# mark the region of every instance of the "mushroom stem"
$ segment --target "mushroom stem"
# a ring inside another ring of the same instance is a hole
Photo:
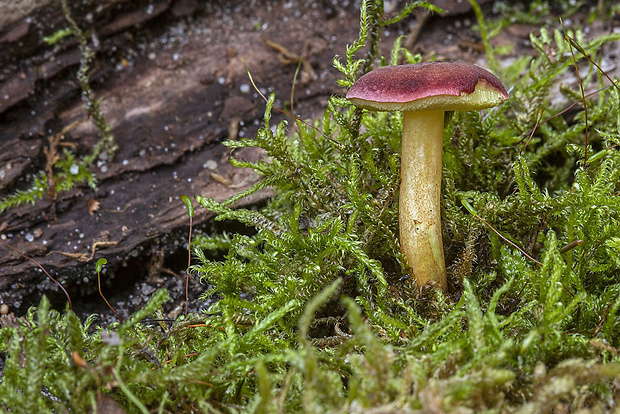
[[[443,290],[447,291],[447,279],[443,252],[440,204],[444,118],[444,110],[430,110],[426,111],[403,111],[403,125],[401,167],[401,180],[399,204],[399,225],[401,250],[408,260],[415,282],[419,286],[423,286],[432,281],[436,282]]]

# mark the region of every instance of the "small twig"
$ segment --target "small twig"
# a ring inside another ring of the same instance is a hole
[[[537,112],[537,115],[536,122],[529,135],[527,140],[520,150],[520,154],[522,154],[526,146],[528,145],[532,138],[535,132],[541,123],[541,120],[544,109],[543,108],[539,108]]]
[[[517,249],[526,257],[540,266],[543,266],[543,263],[535,259],[517,245],[505,237],[494,228],[485,220],[481,217],[476,214],[473,215],[480,220],[494,232],[503,240],[511,245]],[[561,283],[564,290],[570,295],[574,298],[574,294],[562,283]],[[577,245],[581,243],[577,243]]]
[[[45,275],[57,285],[64,293],[67,298],[69,304],[69,308],[72,309],[72,304],[71,299],[68,293],[63,286],[48,273],[43,266],[33,259],[27,256],[16,249],[4,241],[0,239],[0,243],[1,243],[24,258],[32,262],[43,271]]]
[[[530,281],[528,280],[526,280],[526,281],[521,289],[517,295],[517,297],[520,301],[520,298]],[[516,306],[517,302],[518,301],[514,300],[511,306],[507,312],[507,315],[511,315],[513,311]]]
[[[465,199],[461,199],[463,206],[475,217],[481,221],[503,240],[518,250],[526,257],[540,266],[543,266],[543,263],[535,259],[517,245],[505,237],[485,220],[477,214],[473,208]],[[560,250],[560,252],[567,251],[582,243],[584,241],[578,240],[571,243]],[[576,296],[562,283],[562,287],[567,293],[573,297]]]
[[[571,37],[567,34],[562,20],[560,18],[560,21],[564,35],[564,39],[569,43],[571,55],[573,59],[576,74],[580,88],[584,110],[585,132],[584,159],[583,165],[585,166],[587,163],[588,139],[588,113],[587,109],[586,96],[584,92],[584,87],[581,79],[576,57],[573,48],[579,52],[592,64],[609,80],[614,87],[620,91],[620,87],[611,78],[594,60],[590,58],[581,45],[580,45]]]
[[[282,45],[271,40],[263,36],[263,40],[267,46],[278,52],[279,52],[279,60],[284,64],[299,64],[303,59],[303,57],[292,52],[291,52]]]
[[[551,116],[540,122],[539,119],[532,130],[528,134],[528,140],[521,150],[522,152],[531,139],[535,131],[540,125],[545,123],[554,118],[563,114],[575,106],[577,103],[582,102],[584,105],[584,112],[586,124],[586,148],[585,152],[584,165],[587,160],[587,141],[588,137],[587,116],[587,111],[585,99],[597,94],[609,87],[610,86],[605,86],[585,95],[578,68],[577,69],[576,58],[572,48],[574,48],[580,53],[606,77],[612,86],[613,85],[620,92],[620,86],[601,68],[599,64],[595,62],[575,40],[567,34],[562,21],[561,22],[564,35],[564,39],[568,42],[571,47],[571,53],[574,63],[582,94],[582,98],[578,101],[574,102],[561,111]]]
[[[601,321],[597,326],[592,337],[593,338],[595,338],[598,334],[603,325],[607,318],[609,307],[611,305],[607,304],[605,308],[603,316]]]
[[[49,252],[48,255],[54,253],[60,254],[66,257],[72,258],[84,263],[91,261],[94,257],[95,251],[100,247],[107,247],[117,245],[120,241],[98,241],[93,243],[91,250],[90,257],[85,253],[76,253],[66,252],[54,250]]]
[[[528,133],[528,143],[535,131],[540,125],[544,124],[552,119],[557,117],[565,113],[571,109],[581,101],[581,100],[572,103],[561,111],[558,112],[548,117],[542,121],[536,123],[534,127]],[[604,90],[608,88],[608,86],[601,88],[596,90],[586,95],[586,98],[588,98],[599,93]],[[527,144],[525,144],[521,151],[523,150]]]
[[[583,244],[584,241],[581,239],[577,239],[563,247],[558,251],[561,253],[565,253],[582,244]]]
[[[525,256],[532,261],[541,266],[543,265],[541,262],[535,259],[517,245],[505,237],[485,220],[481,217],[477,215],[473,215],[480,220],[487,226],[503,240],[511,245],[517,249]]]
[[[562,21],[561,21],[565,39],[570,45],[576,49],[605,76],[614,87],[620,91],[620,87],[595,61],[590,58],[581,45],[580,45],[571,37],[567,34],[564,28]],[[571,51],[572,54],[572,48]],[[574,59],[574,54],[573,57]]]
[[[481,221],[495,233],[503,240],[518,250],[526,257],[540,266],[544,265],[541,262],[535,259],[517,245],[508,239],[504,236],[492,226],[484,219],[478,215],[470,204],[465,199],[461,199],[461,202],[466,209],[475,217]]]

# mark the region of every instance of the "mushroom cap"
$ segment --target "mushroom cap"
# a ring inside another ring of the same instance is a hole
[[[483,109],[498,105],[509,97],[500,80],[488,71],[472,64],[460,62],[427,62],[422,63],[380,67],[360,77],[347,93],[346,98],[360,108],[378,111],[417,111],[428,110],[467,111]]]

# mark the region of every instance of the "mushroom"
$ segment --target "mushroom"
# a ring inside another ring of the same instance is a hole
[[[440,209],[440,199],[444,121],[444,111],[465,111],[478,110],[495,106],[508,99],[508,94],[499,79],[486,70],[471,64],[459,62],[431,62],[414,64],[380,67],[360,77],[347,93],[346,98],[360,108],[376,111],[403,111],[401,170],[401,177],[399,201],[399,229],[401,250],[406,258],[417,286],[423,286],[430,282],[435,282],[446,292],[447,280],[443,249]]]

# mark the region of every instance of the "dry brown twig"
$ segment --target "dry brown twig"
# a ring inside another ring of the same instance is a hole
[[[103,248],[116,245],[120,242],[118,241],[95,241],[92,246],[90,256],[86,253],[76,253],[66,252],[54,250],[49,252],[48,255],[54,253],[60,254],[66,257],[74,259],[80,262],[85,263],[90,262],[94,257],[95,252],[99,248]]]
[[[315,76],[315,72],[306,56],[305,52],[299,55],[290,51],[282,45],[271,40],[263,36],[263,40],[267,46],[276,51],[279,52],[278,57],[281,63],[288,65],[297,65],[301,64],[302,69],[300,79],[300,85],[307,85]],[[304,45],[303,50],[306,51],[310,43],[309,39]]]

